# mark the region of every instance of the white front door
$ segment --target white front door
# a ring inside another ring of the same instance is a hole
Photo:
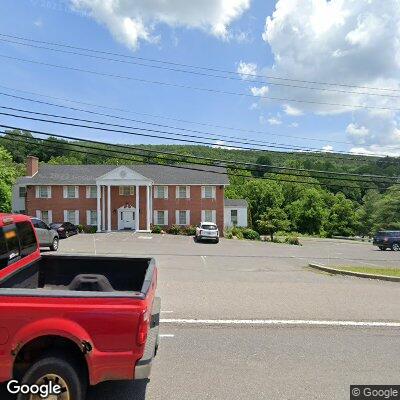
[[[122,212],[121,210],[121,215],[122,229],[134,229],[135,227],[135,211],[133,210],[123,210]]]

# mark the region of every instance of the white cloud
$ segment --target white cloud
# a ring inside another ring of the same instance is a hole
[[[288,104],[284,104],[286,105],[283,105],[283,109],[286,114],[292,116],[299,116],[303,115],[303,112],[299,109]]]
[[[282,123],[282,122],[279,118],[275,117],[271,117],[267,120],[270,125],[281,125]]]
[[[296,122],[293,122],[288,126],[296,128],[300,125]]]
[[[326,145],[322,147],[322,151],[325,152],[333,152],[333,146],[329,145]]]
[[[338,0],[278,0],[273,15],[266,18],[265,30],[262,37],[269,45],[274,58],[274,65],[263,72],[270,75],[293,78],[305,81],[330,82],[338,82],[347,85],[400,89],[400,9],[398,0],[354,0],[350,1]],[[356,105],[366,105],[374,107],[400,108],[400,98],[365,95],[365,92],[388,93],[348,87],[336,87],[340,92],[309,90],[298,88],[269,85],[269,96],[316,102],[313,104],[301,103],[302,112],[310,112],[322,115],[329,114],[347,114],[352,116],[354,126],[348,127],[348,134],[355,146],[361,144],[367,149],[372,148],[376,149],[400,144],[398,113],[386,110],[359,109]],[[286,113],[285,104],[296,109],[299,103],[292,102],[284,102],[283,106]],[[316,103],[333,103],[337,105],[325,105]],[[329,89],[336,89],[332,86],[324,86]]]
[[[269,90],[268,86],[264,86],[260,87],[253,87],[250,89],[253,96],[266,96],[268,94]]]
[[[242,79],[246,80],[250,80],[254,79],[253,75],[257,75],[258,68],[256,63],[248,63],[241,61],[240,61],[237,68],[237,72],[241,75]]]
[[[165,24],[172,27],[180,27],[200,29],[226,40],[230,38],[229,25],[243,14],[250,6],[250,0],[207,0],[197,1],[175,0],[69,0],[74,10],[87,13],[99,23],[104,24],[111,32],[116,39],[132,49],[136,49],[140,41],[155,42],[160,39],[154,32],[158,24]]]
[[[37,19],[34,21],[34,25],[38,28],[41,28],[43,25],[43,23],[41,19]]]

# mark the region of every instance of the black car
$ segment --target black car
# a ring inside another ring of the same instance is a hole
[[[394,251],[400,251],[400,231],[379,231],[373,239],[373,245],[377,246],[381,250],[385,250],[389,248]]]
[[[58,233],[60,238],[66,238],[70,236],[78,234],[79,230],[77,226],[69,222],[64,222],[62,223],[54,223],[50,224],[51,229],[56,230]]]

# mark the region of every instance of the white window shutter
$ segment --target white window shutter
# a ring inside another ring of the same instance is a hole
[[[186,210],[186,225],[190,225],[190,210]]]
[[[75,186],[75,198],[79,198],[79,186]]]
[[[179,186],[176,186],[176,198],[179,198]]]
[[[67,187],[65,186],[63,186],[63,198],[67,198]]]
[[[164,213],[164,225],[168,225],[169,223],[168,215],[168,211],[167,209]]]
[[[158,225],[158,217],[157,219],[158,215],[157,210],[154,210],[153,215],[153,221],[154,225]]]
[[[212,198],[215,199],[216,199],[216,187],[214,186],[212,186]]]
[[[40,210],[36,210],[36,217],[40,219],[41,219],[41,211]]]
[[[63,211],[64,217],[64,221],[67,221],[68,215],[68,211],[66,210]]]
[[[186,198],[190,199],[190,186],[186,186]]]
[[[176,224],[179,224],[179,210],[176,210],[175,215],[176,213],[175,217],[176,215]]]
[[[79,223],[79,210],[75,210],[75,222],[77,226]]]
[[[89,225],[90,225],[91,221],[90,214],[90,210],[86,210],[86,224]]]
[[[216,223],[216,210],[212,210],[212,222],[215,223]]]
[[[158,198],[158,186],[155,186],[154,189],[154,198]]]
[[[48,221],[50,225],[52,222],[52,210],[49,210],[48,213]]]
[[[205,210],[201,210],[201,222],[204,222],[205,220]]]
[[[204,200],[205,196],[205,188],[203,185],[201,188],[201,198],[203,198]]]
[[[39,198],[39,187],[37,186],[36,185],[35,190],[36,198]]]
[[[168,199],[168,186],[165,186],[164,189],[164,198],[167,199]]]
[[[49,198],[53,197],[52,196],[51,186],[48,186],[48,191],[47,189],[48,194],[47,192],[48,198]]]

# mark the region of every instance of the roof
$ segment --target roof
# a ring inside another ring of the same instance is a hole
[[[224,206],[227,207],[248,207],[248,202],[244,199],[225,199],[224,202]]]
[[[226,169],[221,167],[198,165],[180,165],[175,167],[160,165],[141,164],[139,165],[126,165],[126,167],[150,179],[156,184],[184,184],[188,185],[193,184],[229,185],[229,182]],[[37,185],[41,184],[45,185],[58,184],[94,185],[99,177],[117,168],[121,167],[121,165],[60,165],[40,164],[38,173],[31,177],[23,177],[18,180],[17,184]]]

